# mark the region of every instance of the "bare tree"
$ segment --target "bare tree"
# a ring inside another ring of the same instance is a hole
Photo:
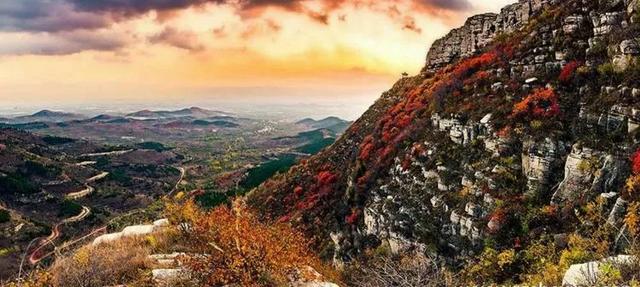
[[[421,256],[398,258],[393,258],[384,256],[376,259],[365,266],[361,266],[358,271],[355,271],[350,282],[352,286],[361,287],[380,287],[384,286],[411,287],[451,286],[456,285],[453,281],[453,276],[447,271],[428,259]]]

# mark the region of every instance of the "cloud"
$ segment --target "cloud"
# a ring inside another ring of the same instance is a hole
[[[67,55],[89,50],[98,51],[113,51],[124,47],[131,43],[132,39],[128,36],[105,31],[101,32],[89,31],[75,31],[71,32],[63,32],[54,34],[48,33],[26,33],[22,32],[12,33],[0,33],[0,38],[4,39],[0,47],[0,55],[25,55],[29,54],[38,55]]]
[[[162,43],[179,48],[193,51],[205,48],[194,32],[198,29],[180,27],[173,24],[171,19],[184,9],[203,6],[208,4],[223,5],[225,9],[229,9],[243,20],[244,31],[239,36],[244,39],[250,36],[262,33],[279,33],[281,23],[263,17],[267,11],[274,9],[305,16],[322,25],[330,25],[332,20],[343,23],[348,19],[350,11],[366,10],[388,16],[398,28],[420,34],[424,28],[420,26],[420,14],[426,14],[442,19],[471,8],[470,0],[390,0],[386,1],[372,0],[130,0],[0,0],[0,33],[24,33],[24,43],[0,44],[1,53],[32,51],[37,54],[67,54],[87,50],[119,50],[133,38],[137,37],[135,29],[120,30],[121,26],[128,26],[127,21],[133,21],[152,12],[159,24],[161,31],[153,35],[147,34],[139,38],[148,40],[152,43]],[[212,28],[216,37],[228,36],[228,32],[224,25]],[[122,33],[128,33],[128,40],[123,42]],[[104,33],[103,30],[117,30],[121,32]],[[257,24],[266,27],[253,27]],[[162,27],[171,25],[173,28]],[[29,49],[28,44],[34,45]]]
[[[0,2],[0,31],[18,32],[19,31],[44,32],[54,32],[67,31],[81,29],[96,29],[104,27],[108,25],[112,22],[108,16],[75,10],[71,4],[63,1],[27,0],[19,1],[4,1]]]
[[[371,6],[381,4],[376,0],[321,0],[314,2],[298,0],[158,0],[152,1],[146,0],[20,0],[18,1],[0,1],[0,31],[18,31],[53,32],[105,28],[116,22],[139,16],[154,11],[158,13],[158,17],[186,8],[208,4],[225,4],[235,6],[239,12],[250,17],[260,15],[262,11],[270,7],[275,7],[292,12],[304,14],[320,23],[328,23],[330,13],[348,4],[356,6]],[[471,8],[471,4],[466,0],[407,0],[415,3],[426,11],[437,10],[463,11]],[[387,3],[393,4],[403,1],[395,0]]]
[[[418,4],[430,8],[440,9],[454,11],[466,11],[472,8],[471,3],[467,0],[415,0]]]
[[[231,2],[228,0],[157,0],[153,1],[147,0],[102,0],[98,1],[94,0],[65,0],[79,10],[100,13],[111,13],[126,16],[135,16],[153,11],[161,12],[168,11],[178,10],[210,3],[221,4]]]
[[[167,27],[161,32],[149,38],[150,42],[155,44],[160,43],[164,43],[174,47],[186,50],[192,51],[196,51],[203,50],[204,46],[200,42],[198,38],[197,34],[189,31],[181,31],[176,29],[172,27]]]

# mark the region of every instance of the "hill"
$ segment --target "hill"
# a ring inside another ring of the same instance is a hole
[[[640,16],[637,1],[564,1],[522,0],[505,8],[498,14],[485,14],[472,17],[462,26],[434,43],[427,55],[425,67],[419,75],[401,79],[388,91],[329,148],[261,185],[248,195],[249,205],[266,219],[292,223],[317,240],[317,250],[338,265],[356,260],[369,250],[386,246],[394,254],[422,253],[442,264],[456,268],[463,266],[468,281],[476,284],[529,282],[559,285],[564,271],[572,264],[633,251],[635,224],[630,229],[628,218],[636,219],[640,185],[636,184],[640,171],[639,145],[640,47]],[[559,258],[574,253],[584,254],[580,259]],[[533,256],[543,246],[553,251]],[[596,243],[603,248],[596,250],[589,246]],[[301,124],[314,124],[309,119]]]
[[[54,111],[48,110],[43,110],[27,116],[22,116],[9,119],[0,119],[0,122],[11,124],[23,124],[39,122],[47,122],[56,123],[68,121],[84,119],[85,117],[81,115],[77,114],[61,112]]]
[[[187,117],[200,119],[205,118],[225,116],[230,116],[230,114],[224,112],[208,110],[196,107],[192,107],[174,111],[157,111],[145,110],[132,113],[126,115],[127,117],[143,119],[159,119],[176,118]]]
[[[339,134],[344,132],[349,126],[352,122],[344,120],[340,118],[336,117],[329,117],[319,120],[315,120],[310,118],[306,118],[295,123],[299,125],[314,129],[327,129]]]

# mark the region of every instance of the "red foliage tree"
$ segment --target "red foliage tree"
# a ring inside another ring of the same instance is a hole
[[[524,117],[525,118],[547,118],[556,116],[560,114],[560,108],[557,95],[553,89],[537,89],[522,101],[516,104],[513,111],[512,116],[514,118]]]
[[[581,62],[577,61],[574,60],[566,64],[561,71],[560,75],[559,76],[559,81],[563,83],[568,83],[573,79],[575,72],[582,64]]]
[[[632,165],[632,170],[635,175],[640,175],[640,149],[639,149],[632,155],[631,159]]]
[[[331,184],[335,182],[337,178],[338,177],[334,174],[328,171],[321,171],[317,176],[317,180],[318,184],[322,186]]]
[[[348,224],[352,225],[356,223],[358,223],[357,222],[359,218],[359,212],[357,209],[353,209],[350,215],[346,216],[345,218],[345,222]]]
[[[360,148],[359,159],[361,160],[365,160],[369,159],[370,155],[374,148],[373,143],[369,142],[367,143],[366,143]]]

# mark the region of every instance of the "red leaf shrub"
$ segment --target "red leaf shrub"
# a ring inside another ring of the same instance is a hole
[[[294,194],[298,195],[296,196],[301,196],[303,193],[303,188],[301,186],[297,186],[294,190]]]
[[[632,155],[631,159],[632,165],[632,170],[635,175],[640,175],[640,149],[639,149]]]
[[[370,156],[372,151],[373,151],[374,147],[372,142],[367,142],[369,143],[365,143],[360,149],[359,158],[361,160],[365,160],[369,159]]]
[[[524,117],[525,118],[547,118],[556,116],[560,114],[560,108],[557,95],[553,89],[536,89],[522,101],[516,104],[515,104],[512,116],[514,118]]]
[[[317,176],[317,178],[318,184],[322,186],[331,184],[335,182],[337,178],[338,177],[334,174],[328,171],[321,171]]]
[[[570,82],[573,78],[575,74],[575,72],[582,64],[581,62],[577,61],[574,60],[566,64],[563,68],[559,76],[559,81],[566,84]]]
[[[350,215],[349,215],[345,217],[345,222],[348,224],[352,225],[356,223],[357,223],[359,216],[359,212],[357,209],[353,209]]]

